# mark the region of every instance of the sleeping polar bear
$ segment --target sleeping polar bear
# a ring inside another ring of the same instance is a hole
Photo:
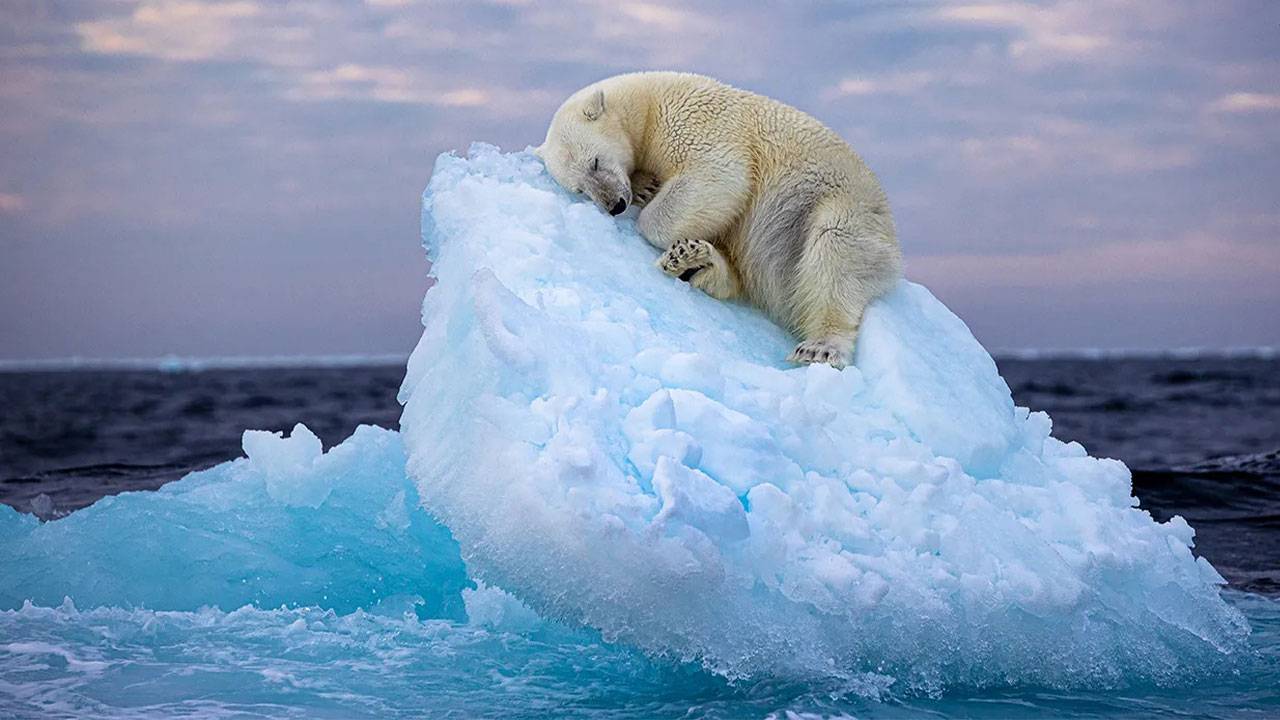
[[[746,298],[802,338],[788,359],[801,363],[828,363],[839,368],[850,363],[859,326],[867,304],[892,287],[901,274],[901,256],[886,196],[870,169],[838,135],[807,114],[782,103],[698,75],[667,72],[625,74],[600,81],[575,93],[556,111],[544,143],[535,150],[559,185],[590,197],[603,211],[620,215],[631,203],[642,207],[637,227],[648,242],[663,251],[657,266],[720,299]]]

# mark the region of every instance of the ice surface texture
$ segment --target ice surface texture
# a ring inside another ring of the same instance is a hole
[[[423,301],[424,333],[410,360],[401,395],[408,468],[426,507],[451,530],[473,575],[520,598],[546,617],[582,623],[655,654],[700,662],[726,677],[889,678],[929,691],[952,684],[1098,685],[1171,680],[1241,650],[1248,631],[1242,617],[1219,597],[1219,573],[1191,553],[1193,531],[1180,517],[1161,525],[1135,506],[1125,465],[1051,438],[1049,416],[1016,407],[994,364],[963,323],[921,286],[906,282],[869,309],[852,368],[788,367],[783,360],[795,341],[750,307],[716,301],[654,269],[655,252],[636,233],[632,219],[612,219],[554,185],[534,156],[476,145],[467,158],[441,156],[423,200],[424,238],[438,282]]]

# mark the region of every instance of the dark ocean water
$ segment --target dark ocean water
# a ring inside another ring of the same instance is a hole
[[[1274,360],[1006,360],[999,364],[1019,403],[1052,414],[1058,438],[1080,441],[1092,454],[1120,458],[1134,469],[1134,490],[1142,505],[1161,519],[1180,513],[1197,529],[1197,547],[1236,588],[1223,596],[1251,625],[1250,649],[1224,669],[1165,685],[1106,681],[1065,688],[1025,686],[971,688],[959,677],[940,696],[777,680],[732,684],[694,667],[648,657],[579,628],[548,623],[510,632],[467,621],[417,618],[395,593],[366,611],[338,612],[327,604],[219,606],[170,599],[174,583],[195,583],[198,597],[244,596],[239,587],[251,575],[264,591],[279,590],[282,567],[290,598],[328,587],[327,571],[368,580],[401,560],[404,547],[436,547],[419,521],[413,542],[384,546],[368,510],[396,506],[350,490],[321,511],[293,513],[294,508],[224,505],[227,495],[200,495],[192,484],[232,482],[234,466],[189,480],[186,494],[142,495],[59,520],[109,494],[157,488],[190,472],[240,456],[243,429],[287,430],[303,421],[329,446],[345,439],[361,422],[396,428],[400,411],[395,399],[403,366],[187,371],[85,371],[0,373],[0,501],[52,520],[43,527],[12,515],[0,531],[0,575],[10,569],[8,591],[41,583],[4,554],[8,540],[39,530],[54,564],[41,566],[58,587],[79,582],[88,595],[142,582],[158,606],[50,598],[0,610],[0,718],[293,717],[396,717],[771,718],[1095,718],[1280,718],[1280,361]],[[393,492],[398,455],[366,430],[360,466],[371,489]],[[285,532],[288,551],[278,558],[271,542]],[[179,549],[155,553],[154,535]],[[189,559],[194,575],[173,570]],[[496,607],[480,602],[480,616]]]
[[[182,372],[108,370],[0,373],[0,502],[52,519],[86,506],[106,495],[156,488],[185,474],[241,455],[243,429],[285,430],[302,421],[329,446],[345,439],[359,423],[397,428],[400,409],[395,397],[403,371],[402,365],[331,368],[226,369]],[[1057,438],[1082,442],[1091,454],[1121,459],[1134,471],[1134,493],[1158,519],[1182,514],[1197,531],[1197,551],[1207,557],[1239,590],[1280,595],[1280,359],[1003,360],[998,363],[1019,404],[1051,414]]]

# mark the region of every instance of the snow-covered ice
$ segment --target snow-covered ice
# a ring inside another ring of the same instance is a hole
[[[471,573],[549,617],[599,629],[607,637],[665,656],[697,661],[727,677],[884,675],[930,690],[954,682],[1068,685],[1135,678],[1163,680],[1241,648],[1248,626],[1218,595],[1222,577],[1191,550],[1194,531],[1180,518],[1159,524],[1136,505],[1126,467],[1052,438],[1049,416],[1016,407],[992,360],[959,319],[922,287],[905,281],[867,313],[853,368],[791,367],[782,361],[795,341],[747,306],[718,302],[654,269],[655,252],[636,233],[632,219],[612,219],[554,185],[534,156],[477,145],[467,158],[441,156],[423,201],[424,238],[437,282],[423,302],[424,333],[410,361],[401,394],[408,467],[426,507],[451,530]]]

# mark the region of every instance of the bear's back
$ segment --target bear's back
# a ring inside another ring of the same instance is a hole
[[[738,144],[759,162],[771,166],[787,167],[799,165],[826,164],[859,174],[861,160],[838,134],[812,115],[778,100],[735,87],[703,75],[661,71],[622,75],[609,79],[625,86],[643,85],[652,95],[651,142],[667,145],[672,158],[678,162],[699,150],[711,150],[726,143]]]

